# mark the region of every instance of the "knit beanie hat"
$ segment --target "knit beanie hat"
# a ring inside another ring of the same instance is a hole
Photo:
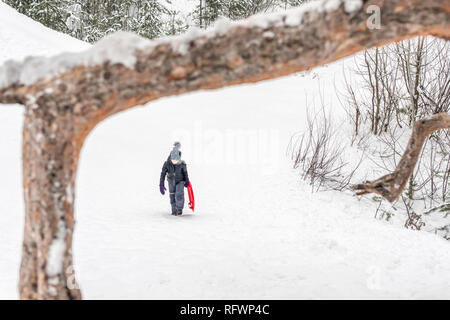
[[[173,160],[180,160],[181,158],[181,151],[179,150],[181,146],[180,142],[176,142],[175,141],[174,146],[170,154],[170,159]]]

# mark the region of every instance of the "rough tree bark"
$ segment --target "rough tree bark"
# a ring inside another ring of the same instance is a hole
[[[364,0],[361,7],[350,10],[348,1],[334,7],[334,2],[322,1],[327,10],[305,10],[300,22],[292,23],[289,18],[290,13],[268,21],[266,26],[254,24],[233,26],[225,33],[218,33],[212,36],[200,35],[193,39],[187,40],[188,50],[179,53],[170,43],[160,43],[153,48],[136,51],[136,62],[133,67],[105,62],[99,65],[77,66],[50,80],[42,79],[31,85],[14,84],[0,90],[0,103],[17,103],[25,105],[25,119],[23,133],[23,176],[25,193],[26,215],[20,282],[20,297],[24,299],[77,299],[82,297],[73,280],[71,243],[74,224],[74,187],[78,157],[85,138],[98,123],[109,116],[132,107],[144,104],[161,97],[204,89],[213,89],[243,83],[254,82],[278,77],[328,63],[365,49],[420,35],[430,35],[450,39],[450,0]],[[367,26],[367,7],[374,4],[380,7],[382,29],[369,30]],[[380,189],[375,187],[367,191],[376,191]]]
[[[19,287],[21,299],[47,299],[51,298],[66,299],[77,299],[81,298],[80,292],[71,277],[72,267],[72,235],[74,224],[74,188],[78,157],[81,147],[76,137],[72,118],[68,115],[53,117],[49,114],[42,114],[38,117],[27,108],[24,121],[23,138],[23,180],[26,216]]]

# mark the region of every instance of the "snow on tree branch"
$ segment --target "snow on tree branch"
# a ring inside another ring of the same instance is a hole
[[[194,29],[184,35],[169,37],[151,41],[130,33],[120,32],[103,39],[90,49],[81,53],[66,53],[51,58],[29,57],[22,62],[8,61],[0,69],[0,88],[8,87],[14,84],[31,85],[39,79],[50,79],[78,66],[90,67],[106,63],[121,64],[133,70],[138,59],[138,52],[149,56],[158,48],[164,47],[174,54],[189,55],[188,49],[196,43],[213,44],[217,39],[234,47],[240,39],[230,39],[238,34],[241,36],[245,33],[252,35],[252,43],[263,46],[265,41],[275,41],[282,45],[290,45],[292,58],[283,62],[295,65],[291,72],[313,67],[319,64],[327,63],[365,48],[418,35],[429,34],[446,38],[450,36],[448,3],[444,0],[416,1],[397,0],[381,2],[382,26],[380,30],[366,28],[366,21],[369,16],[365,9],[372,3],[380,3],[375,1],[349,0],[323,0],[308,3],[298,8],[286,12],[254,16],[246,20],[235,22],[221,20],[209,31],[201,31]],[[303,57],[315,51],[320,59],[302,59],[296,63],[303,50]],[[317,33],[311,34],[316,29]],[[307,42],[311,38],[312,42]]]

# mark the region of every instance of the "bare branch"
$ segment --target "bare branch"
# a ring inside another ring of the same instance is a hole
[[[367,182],[353,186],[353,189],[356,190],[358,195],[361,195],[371,193],[376,193],[382,196],[391,202],[395,201],[401,194],[408,180],[414,169],[425,141],[428,136],[435,131],[450,128],[450,114],[446,113],[434,114],[431,118],[417,121],[414,126],[412,134],[409,140],[408,145],[403,155],[394,172],[386,175],[376,180]]]

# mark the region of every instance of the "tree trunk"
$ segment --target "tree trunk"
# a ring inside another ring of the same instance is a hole
[[[73,278],[72,253],[72,237],[74,225],[74,193],[76,169],[80,147],[74,137],[74,128],[70,117],[61,117],[53,118],[52,114],[45,112],[45,108],[39,109],[27,108],[23,131],[23,182],[25,201],[25,224],[22,259],[19,288],[21,299],[80,299],[81,295]]]
[[[360,8],[349,9],[346,2],[336,2],[340,7],[329,6],[324,10],[286,11],[287,15],[278,15],[259,23],[235,25],[225,32],[219,29],[216,33],[201,34],[193,39],[183,36],[171,42],[162,42],[144,49],[137,47],[131,54],[135,61],[132,66],[105,61],[87,65],[83,61],[91,61],[84,56],[79,64],[50,80],[44,79],[47,73],[41,74],[43,78],[30,85],[20,84],[33,67],[39,64],[35,61],[7,65],[5,70],[0,69],[0,81],[13,75],[16,82],[0,90],[0,103],[20,103],[26,106],[23,145],[23,168],[26,210],[26,218],[20,282],[20,296],[25,299],[79,299],[81,295],[73,278],[71,245],[74,223],[74,190],[78,157],[85,137],[100,122],[111,115],[162,97],[205,89],[214,89],[237,84],[253,82],[279,77],[335,61],[362,50],[419,35],[432,35],[450,39],[450,8],[448,0],[412,0],[370,1],[364,0]],[[369,29],[366,23],[368,16],[365,9],[373,3],[381,8],[382,29]],[[413,140],[412,155],[421,148],[423,141]],[[109,44],[115,50],[121,51],[114,38]],[[99,46],[103,51],[108,44],[107,40]],[[425,139],[420,134],[410,139]],[[394,192],[404,188],[401,183]],[[414,163],[406,163],[407,170]],[[389,193],[383,192],[383,196],[390,197]],[[48,60],[40,62],[51,64]]]

